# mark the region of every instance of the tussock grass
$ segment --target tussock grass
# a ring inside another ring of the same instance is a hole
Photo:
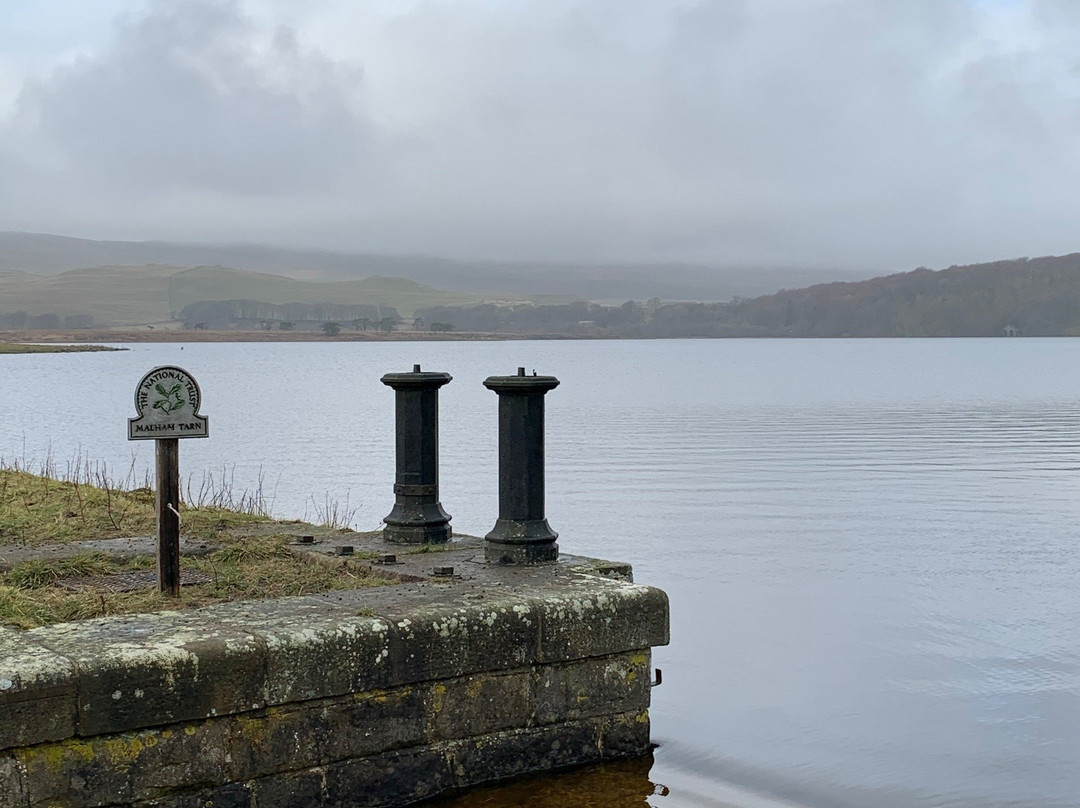
[[[148,555],[122,559],[91,552],[59,561],[29,560],[0,575],[0,624],[25,629],[74,620],[166,610],[185,610],[236,600],[255,600],[382,585],[393,583],[348,559],[306,560],[286,546],[287,536],[238,539],[205,557],[184,560],[182,565],[208,573],[213,579],[205,584],[182,587],[179,599],[168,598],[153,588],[132,592],[72,591],[59,585],[66,578],[114,574],[154,568],[155,560]]]
[[[234,496],[228,488],[204,477],[203,483],[188,492],[204,501],[201,506],[182,505],[183,534],[209,540],[218,547],[204,557],[182,559],[182,566],[209,574],[211,582],[182,588],[179,599],[166,598],[154,588],[133,592],[73,591],[60,585],[67,578],[109,575],[156,568],[154,556],[118,557],[99,552],[79,552],[61,559],[28,559],[0,574],[0,625],[28,628],[80,619],[163,610],[190,609],[227,601],[270,598],[389,584],[353,559],[323,558],[316,560],[291,548],[292,534],[275,532],[259,494]],[[15,464],[0,465],[0,550],[9,545],[37,546],[149,534],[156,532],[154,494],[147,485],[129,488],[117,484],[103,467],[80,463],[68,467],[68,479],[57,479],[55,467],[43,464],[52,474],[33,473]],[[241,506],[247,511],[222,507],[222,502]]]
[[[46,460],[32,473],[25,464],[0,462],[0,548],[6,544],[37,545],[152,534],[156,531],[155,495],[150,478],[135,482],[132,467],[119,483],[104,463],[92,463],[75,459],[61,473],[53,460]],[[198,486],[189,481],[180,509],[184,534],[209,540],[228,528],[269,520],[268,509],[260,493],[235,495],[224,470],[220,478],[205,474]]]

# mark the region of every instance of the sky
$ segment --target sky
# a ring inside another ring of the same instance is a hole
[[[6,0],[0,27],[0,228],[104,239],[248,242],[362,252],[429,254],[458,258],[604,262],[691,262],[717,265],[829,267],[887,271],[1080,251],[1080,3],[1070,0],[487,0]]]

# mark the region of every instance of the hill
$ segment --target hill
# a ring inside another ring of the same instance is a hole
[[[441,321],[463,330],[645,337],[920,337],[1029,335],[1034,336],[1080,336],[1080,253],[1065,256],[1003,261],[933,271],[925,268],[864,281],[824,284],[748,299],[738,299],[723,303],[629,303],[616,307],[580,303],[560,306],[496,305],[433,308],[419,312],[429,321]]]
[[[237,270],[219,266],[187,269],[168,265],[104,266],[44,275],[0,269],[0,329],[43,328],[161,324],[180,319],[185,308],[198,303],[234,301],[268,304],[317,304],[368,307],[360,309],[321,309],[327,316],[314,315],[313,319],[334,319],[334,315],[378,318],[391,314],[411,319],[415,309],[437,305],[460,305],[480,302],[481,296],[439,290],[402,278],[373,277],[348,281],[330,282],[301,281],[278,275]]]
[[[965,266],[933,271],[925,268],[855,283],[833,283],[766,296],[731,305],[717,319],[716,325],[734,329],[745,335],[794,336],[1002,336],[1008,331],[1033,336],[1080,335],[1080,253],[1057,257],[1026,258]]]
[[[160,264],[177,267],[222,266],[311,280],[352,280],[373,276],[399,277],[437,288],[491,297],[550,295],[613,301],[658,297],[685,300],[726,300],[734,296],[751,296],[826,281],[866,277],[873,273],[856,273],[839,270],[765,267],[720,267],[664,263],[616,264],[586,264],[523,262],[459,261],[423,256],[397,256],[278,248],[258,245],[226,245],[149,242],[100,241],[34,233],[4,232],[0,234],[0,270],[17,270],[37,274],[54,274],[87,267]]]

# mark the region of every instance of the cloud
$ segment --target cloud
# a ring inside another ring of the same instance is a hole
[[[721,0],[657,3],[650,0],[575,0],[498,4],[462,2],[397,4],[158,2],[119,23],[107,47],[25,85],[4,132],[2,215],[10,227],[97,236],[269,241],[362,250],[425,252],[477,257],[773,263],[895,268],[1078,250],[1080,150],[1080,17],[1066,0],[996,3],[955,0]]]

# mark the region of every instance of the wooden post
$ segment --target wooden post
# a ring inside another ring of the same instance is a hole
[[[172,597],[180,597],[180,521],[179,512],[180,490],[178,444],[178,438],[155,439],[156,453],[156,478],[157,482],[156,501],[158,537],[158,582],[160,591]]]

